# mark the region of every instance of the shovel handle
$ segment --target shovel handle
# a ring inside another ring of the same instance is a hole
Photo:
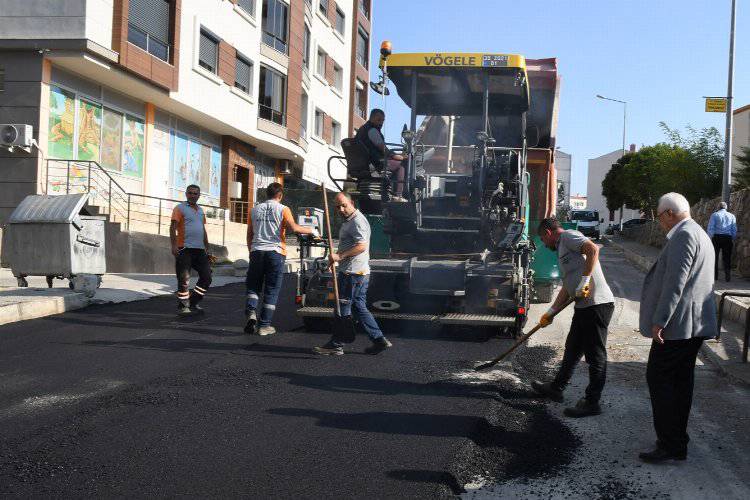
[[[326,232],[329,254],[333,252],[333,244],[331,232],[330,218],[326,192],[325,183],[321,183],[322,194],[324,210],[324,215],[326,226]],[[339,291],[336,267],[336,263],[332,261],[331,266],[334,292],[336,317],[340,317]]]
[[[532,330],[522,336],[507,350],[499,356],[490,361],[475,367],[475,371],[479,371],[496,365],[529,339],[535,333],[542,328],[541,324],[537,324]],[[552,315],[553,318],[574,301],[571,297],[563,306],[563,307]]]

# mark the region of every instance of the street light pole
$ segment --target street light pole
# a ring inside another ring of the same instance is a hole
[[[736,11],[736,0],[732,0],[730,30],[729,60],[728,71],[728,85],[726,107],[725,151],[722,191],[722,200],[729,205],[731,190],[731,170],[733,115],[733,93],[734,59],[735,29]]]
[[[603,100],[606,100],[623,104],[623,122],[622,145],[622,156],[626,155],[626,131],[627,109],[627,101],[610,98],[597,94],[596,97]],[[620,209],[620,231],[622,231],[623,225],[623,218],[625,206],[624,203]]]

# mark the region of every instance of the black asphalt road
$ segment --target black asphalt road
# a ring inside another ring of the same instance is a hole
[[[213,289],[205,301],[206,315],[183,321],[176,319],[173,297],[115,305],[90,307],[81,311],[0,327],[0,494],[21,497],[125,497],[386,498],[432,498],[456,494],[474,475],[496,474],[499,478],[533,474],[530,468],[546,471],[569,460],[577,440],[539,403],[517,389],[492,383],[469,383],[453,375],[499,353],[510,341],[449,335],[423,325],[407,330],[385,329],[395,348],[376,357],[361,353],[368,339],[359,337],[345,357],[320,358],[310,353],[312,347],[326,341],[327,335],[304,332],[288,301],[277,310],[277,336],[263,338],[242,334],[242,284]],[[543,357],[548,353],[526,351],[521,355]],[[288,285],[283,296],[290,300],[293,293]]]

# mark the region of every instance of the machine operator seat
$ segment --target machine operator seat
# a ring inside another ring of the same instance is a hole
[[[355,181],[361,208],[366,213],[380,213],[380,202],[390,200],[390,174],[384,169],[382,161],[377,167],[370,162],[370,155],[365,145],[353,138],[345,138],[340,143],[346,160],[347,176]]]

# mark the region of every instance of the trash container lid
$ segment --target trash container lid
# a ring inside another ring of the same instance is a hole
[[[71,223],[78,217],[82,209],[86,204],[88,200],[88,196],[85,192],[80,194],[58,195],[54,196],[46,195],[29,195],[20,203],[12,213],[9,220],[10,224],[29,223]]]

